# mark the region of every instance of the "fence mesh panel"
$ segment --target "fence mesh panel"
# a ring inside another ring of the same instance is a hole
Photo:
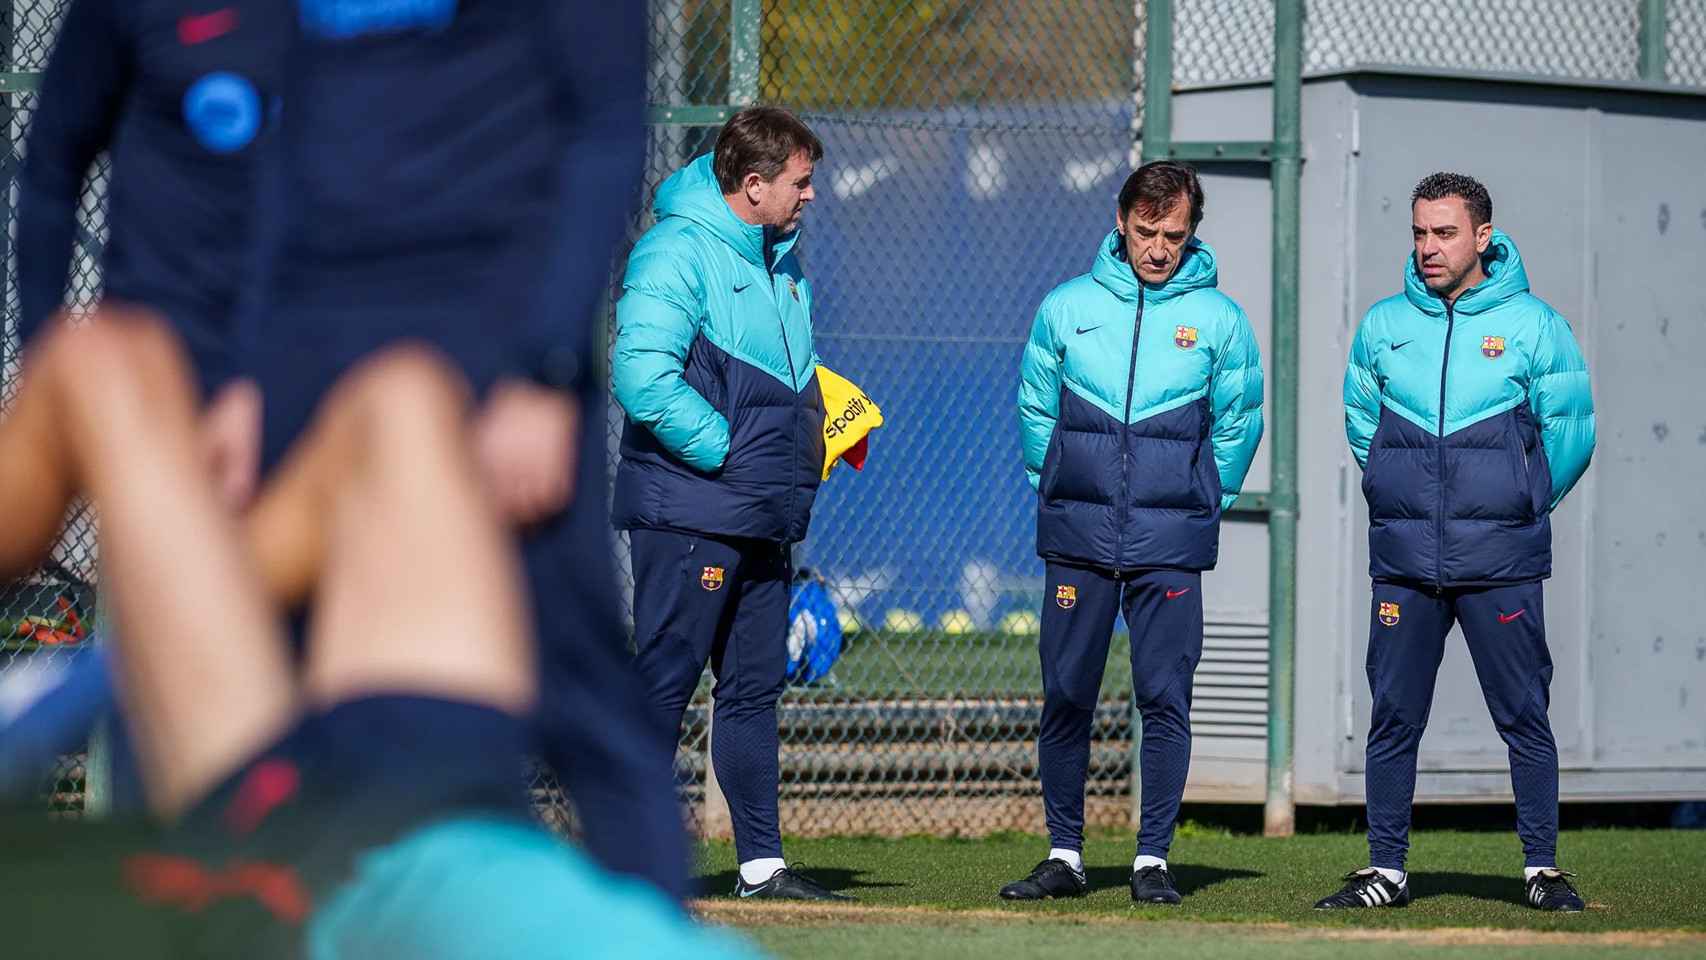
[[[1306,7],[1304,70],[1314,73],[1371,64],[1509,73],[1578,79],[1629,80],[1638,79],[1640,0],[1454,0],[1420,5],[1388,0],[1311,0]],[[1183,86],[1261,79],[1271,73],[1273,6],[1268,0],[1180,0],[1175,7],[1175,80]],[[1678,46],[1691,41],[1697,51],[1706,23],[1701,23],[1700,0],[1671,0],[1670,11],[1673,65],[1679,57]],[[1692,54],[1695,73],[1672,68],[1670,80],[1699,83],[1700,53]]]
[[[79,505],[69,513],[64,531],[41,570],[17,582],[0,585],[0,678],[22,671],[56,669],[86,650],[96,619],[96,574],[98,551],[93,511]],[[5,318],[0,331],[0,411],[9,406],[16,389],[20,357],[15,332],[18,304],[16,265],[10,254],[15,228],[16,177],[23,154],[22,143],[35,99],[33,93],[19,92],[0,99],[7,140],[4,150],[9,187],[6,214]],[[67,3],[21,0],[0,11],[0,22],[7,30],[8,70],[23,72],[42,70]],[[101,199],[105,183],[104,164],[93,173],[92,188],[83,198],[80,243],[66,291],[73,308],[88,306],[98,295],[100,284],[94,258],[102,235]],[[81,816],[84,796],[84,758],[81,753],[64,757],[42,776],[38,793],[45,806],[56,816]],[[29,469],[27,461],[14,463],[9,469]]]
[[[1706,88],[1706,0],[1668,0],[1666,9],[1667,31],[1666,79],[1672,83]]]
[[[657,107],[718,107],[753,97],[799,110],[828,147],[799,251],[818,294],[816,341],[824,361],[858,381],[889,413],[864,473],[841,471],[822,489],[811,534],[795,558],[826,578],[848,632],[844,656],[825,680],[789,690],[782,709],[783,828],[790,832],[978,832],[1039,823],[1034,770],[1040,682],[1035,643],[1042,567],[1032,554],[1033,498],[1022,476],[1013,407],[1017,361],[1035,305],[1051,286],[1087,268],[1129,164],[1141,100],[1143,4],[1117,0],[649,0],[654,34],[649,96]],[[1591,79],[1635,79],[1639,60],[1639,0],[1446,0],[1432,5],[1316,0],[1308,4],[1305,68],[1316,72],[1376,63]],[[95,620],[97,547],[92,516],[78,510],[45,570],[0,590],[0,674],[79,653],[79,643],[48,642],[73,612],[87,624]],[[1175,9],[1174,79],[1182,86],[1260,79],[1270,72],[1273,14],[1269,0],[1179,0]],[[1090,773],[1090,821],[1123,822],[1130,814],[1129,676],[1123,636],[1110,651]],[[1199,717],[1198,734],[1259,737],[1266,637],[1258,621],[1209,624],[1229,713]],[[0,0],[10,71],[27,73],[44,67],[64,0]],[[1706,0],[1668,0],[1666,79],[1706,86]],[[652,126],[644,201],[670,172],[710,147],[716,120]],[[677,758],[690,818],[707,811],[708,683],[688,713]],[[97,296],[104,166],[84,199],[84,238],[67,294],[84,306]],[[77,754],[42,777],[42,802],[61,812],[81,809],[84,759]],[[8,403],[17,379],[15,263],[7,255],[6,336],[0,339],[0,394]],[[34,95],[4,95],[7,172],[14,187]],[[573,818],[555,781],[538,771],[534,794],[547,821],[569,830]],[[756,37],[756,73],[748,72],[736,34]],[[1256,720],[1241,727],[1233,715],[1240,697]],[[607,426],[613,452],[621,423],[615,410]],[[626,542],[612,538],[621,568],[628,569]],[[755,31],[740,18],[757,10]]]

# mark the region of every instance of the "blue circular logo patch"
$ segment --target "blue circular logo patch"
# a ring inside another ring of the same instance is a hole
[[[186,124],[194,137],[203,147],[214,153],[227,154],[241,150],[253,141],[260,128],[262,115],[260,95],[252,82],[238,74],[222,71],[205,75],[192,84],[185,95],[183,107]]]

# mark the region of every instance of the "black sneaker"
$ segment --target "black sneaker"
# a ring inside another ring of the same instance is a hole
[[[1575,875],[1556,869],[1544,869],[1526,882],[1526,899],[1529,905],[1540,910],[1563,912],[1582,912],[1585,908],[1585,903],[1567,879]]]
[[[1088,890],[1087,876],[1081,871],[1075,870],[1062,859],[1047,859],[1037,864],[1025,879],[1010,883],[1001,888],[999,895],[1004,900],[1038,900],[1050,898],[1083,896]]]
[[[1181,896],[1175,888],[1169,871],[1164,866],[1152,865],[1133,872],[1130,879],[1130,891],[1133,902],[1176,905],[1182,902]]]
[[[1347,882],[1341,890],[1316,902],[1315,909],[1334,909],[1380,907],[1405,907],[1411,902],[1406,878],[1404,884],[1394,883],[1372,868],[1366,868],[1346,875],[1343,879]]]
[[[853,897],[831,891],[790,867],[779,868],[763,883],[748,885],[743,878],[737,879],[736,895],[743,899],[753,898],[818,901],[854,901]]]

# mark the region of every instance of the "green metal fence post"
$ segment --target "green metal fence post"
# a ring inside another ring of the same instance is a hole
[[[1172,139],[1171,108],[1173,17],[1172,0],[1147,0],[1147,31],[1145,40],[1144,115],[1142,126],[1141,158],[1144,162],[1167,157]]]
[[[1264,813],[1264,833],[1270,836],[1290,836],[1295,830],[1293,763],[1293,709],[1296,591],[1298,326],[1299,314],[1301,135],[1301,79],[1304,0],[1275,0],[1272,195],[1273,199],[1272,290],[1273,393],[1270,431],[1272,478],[1269,523],[1270,551],[1269,624],[1270,639],[1267,792]]]
[[[757,101],[759,94],[760,68],[760,37],[762,18],[761,0],[731,0],[731,41],[729,61],[729,103],[738,106],[747,106]]]
[[[1665,81],[1666,39],[1666,0],[1641,0],[1639,77],[1644,81],[1658,83]]]

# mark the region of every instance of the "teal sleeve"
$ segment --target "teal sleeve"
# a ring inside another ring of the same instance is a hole
[[[1040,477],[1048,446],[1059,415],[1062,355],[1049,318],[1047,302],[1036,315],[1030,336],[1022,356],[1018,403],[1022,449],[1027,478],[1034,489],[1040,488]]]
[[[1591,460],[1596,442],[1596,426],[1590,379],[1586,363],[1567,321],[1561,316],[1550,314],[1544,322],[1533,358],[1529,387],[1529,403],[1541,427],[1542,443],[1551,473],[1552,485],[1549,509],[1555,508],[1585,472]]]
[[[1252,326],[1241,310],[1235,310],[1229,325],[1229,333],[1216,356],[1210,388],[1212,416],[1212,443],[1222,490],[1221,510],[1228,509],[1238,497],[1264,432],[1262,410],[1264,381],[1259,350]]]
[[[730,440],[728,420],[685,381],[685,365],[691,345],[699,330],[703,299],[702,287],[685,257],[648,249],[644,239],[630,259],[621,299],[617,303],[617,331],[613,354],[612,384],[615,397],[628,417],[651,432],[666,449],[696,471],[709,472],[719,469],[727,456]]]
[[[1343,386],[1346,432],[1351,449],[1360,467],[1366,468],[1371,442],[1380,418],[1381,391],[1370,342],[1369,321],[1365,318],[1353,340]]]

